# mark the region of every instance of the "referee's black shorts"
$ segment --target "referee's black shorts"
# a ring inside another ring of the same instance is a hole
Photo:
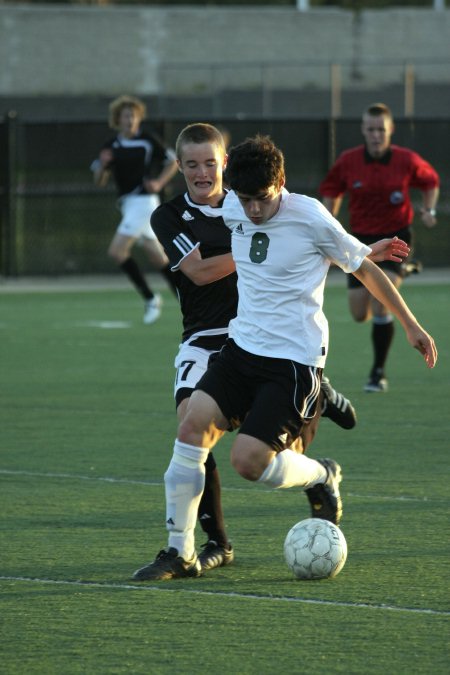
[[[313,418],[317,408],[322,372],[321,368],[303,365],[288,359],[273,358],[254,355],[238,347],[234,341],[230,339],[210,364],[206,372],[195,386],[210,395],[216,402],[233,429],[240,428],[239,432],[249,435],[262,441],[278,452],[290,446],[299,435],[303,424]]]
[[[411,245],[412,239],[412,231],[410,227],[385,234],[371,235],[355,234],[354,236],[360,241],[368,246],[377,241],[384,238],[392,238],[396,236],[404,241],[409,245]],[[385,271],[389,270],[398,276],[402,276],[402,263],[386,260],[376,264]],[[364,285],[352,274],[347,274],[347,284],[349,289],[362,287]]]

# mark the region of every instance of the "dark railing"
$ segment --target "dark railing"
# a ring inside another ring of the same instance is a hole
[[[93,186],[90,166],[104,140],[111,134],[104,122],[93,121],[73,122],[30,122],[10,114],[0,124],[0,276],[7,277],[15,276],[114,273],[116,268],[106,255],[106,249],[119,220],[113,185],[104,191]],[[210,120],[229,132],[230,143],[234,144],[255,133],[269,134],[285,152],[289,190],[318,197],[318,184],[336,155],[346,148],[361,143],[359,119],[223,119]],[[416,253],[427,266],[448,266],[450,261],[450,120],[400,119],[396,123],[395,142],[414,149],[430,161],[439,172],[442,180],[438,227],[428,232],[418,221],[416,228]],[[154,128],[171,146],[184,125],[192,119],[159,120]],[[173,182],[164,197],[169,197],[184,189],[180,175]],[[342,223],[346,224],[345,204],[342,213]],[[420,202],[418,195],[413,195],[413,200]]]

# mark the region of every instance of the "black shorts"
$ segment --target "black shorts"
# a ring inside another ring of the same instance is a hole
[[[409,245],[411,245],[412,239],[412,231],[410,227],[408,227],[388,234],[370,235],[355,234],[354,236],[360,241],[368,246],[377,241],[384,238],[392,238],[396,236],[404,241]],[[399,276],[402,276],[402,263],[387,260],[376,264],[383,270],[388,270]],[[364,285],[352,274],[347,274],[347,282],[348,288],[358,288]]]
[[[294,439],[298,438],[303,424],[310,421],[314,416],[318,402],[322,372],[321,368],[302,365],[291,360],[257,356],[239,348],[233,340],[229,339],[218,355],[210,364],[206,372],[199,381],[196,387],[210,395],[216,402],[232,428],[262,441],[278,452],[290,446]]]

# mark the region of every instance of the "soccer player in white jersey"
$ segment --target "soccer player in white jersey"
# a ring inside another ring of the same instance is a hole
[[[333,459],[313,460],[293,451],[290,446],[315,414],[319,397],[321,377],[328,346],[326,323],[321,308],[326,275],[331,259],[349,273],[366,265],[366,256],[374,252],[346,232],[318,201],[285,192],[283,156],[268,139],[258,139],[237,146],[230,154],[231,167],[225,175],[239,191],[225,196],[222,215],[232,234],[232,251],[238,274],[238,314],[230,323],[230,337],[218,356],[198,382],[180,422],[172,459],[165,476],[169,546],[165,554],[162,550],[154,562],[134,573],[136,581],[200,576],[202,567],[195,551],[194,529],[205,478],[205,463],[211,448],[226,429],[240,427],[231,452],[232,464],[244,478],[274,487],[300,486],[305,489],[315,515],[338,523],[341,516],[341,501],[339,493],[340,467]],[[398,295],[390,299],[417,344],[424,342],[430,365],[434,364],[431,338],[420,328]],[[251,161],[240,164],[242,152],[252,148]]]

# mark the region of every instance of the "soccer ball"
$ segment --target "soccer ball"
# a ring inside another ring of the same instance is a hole
[[[319,579],[335,577],[344,566],[347,556],[347,543],[341,530],[334,524],[326,520],[315,518],[309,518],[299,522],[291,528],[286,537],[284,544],[284,553],[287,564],[297,579]]]

